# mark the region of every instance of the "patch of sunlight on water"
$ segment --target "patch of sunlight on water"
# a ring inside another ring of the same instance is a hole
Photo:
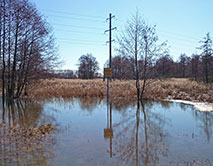
[[[196,111],[192,106],[184,104],[172,102],[160,102],[148,101],[142,104],[138,107],[136,101],[122,100],[111,100],[108,104],[103,100],[96,98],[90,98],[56,99],[41,101],[31,101],[27,100],[10,103],[1,104],[0,117],[0,165],[37,165],[46,166],[50,165],[57,166],[95,165],[108,166],[108,165],[115,166],[122,165],[127,166],[138,165],[175,165],[213,165],[213,161],[212,157],[213,151],[213,132],[213,113]],[[33,149],[21,150],[20,142],[4,135],[8,133],[8,127],[18,126],[25,128],[36,127],[47,124],[51,124],[56,129],[50,134],[50,138],[45,138],[38,142],[38,147]]]

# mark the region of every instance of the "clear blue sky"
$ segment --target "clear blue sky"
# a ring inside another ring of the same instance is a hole
[[[104,34],[104,32],[108,27],[108,22],[105,21],[110,12],[115,15],[115,19],[113,19],[113,26],[117,27],[118,31],[113,31],[113,35],[114,39],[119,34],[119,30],[121,30],[130,16],[135,13],[137,8],[150,25],[157,25],[157,33],[160,41],[168,41],[168,45],[170,45],[170,53],[175,60],[181,53],[185,53],[189,56],[197,51],[196,47],[200,46],[199,42],[204,37],[207,32],[209,32],[213,38],[213,23],[212,19],[213,13],[213,0],[110,0],[106,1],[100,0],[32,0],[40,12],[44,15],[48,22],[52,25],[59,51],[60,58],[64,61],[64,65],[60,68],[65,69],[77,69],[78,59],[82,54],[91,53],[96,57],[101,69],[108,58],[108,45],[105,44],[108,39],[108,34]]]

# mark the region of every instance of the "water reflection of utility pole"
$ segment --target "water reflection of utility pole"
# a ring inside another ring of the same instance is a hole
[[[110,141],[110,157],[112,157],[112,141],[113,135],[112,120],[112,106],[111,102],[109,105],[109,100],[107,100],[107,128],[104,129],[104,137],[105,139],[109,139]]]

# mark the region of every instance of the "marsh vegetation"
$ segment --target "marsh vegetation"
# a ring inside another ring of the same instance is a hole
[[[151,99],[159,100],[166,99],[179,99],[193,101],[209,102],[213,102],[213,88],[212,84],[207,84],[200,82],[192,81],[189,79],[181,79],[173,78],[171,79],[165,79],[161,80],[157,79],[150,79],[147,83],[147,87],[144,93],[144,98]],[[75,79],[49,79],[47,80],[42,80],[37,84],[34,85],[29,88],[29,93],[31,97],[38,98],[65,97],[104,97],[107,95],[106,84],[102,79],[85,80]],[[116,80],[110,82],[110,97],[115,98],[128,98],[137,99],[137,93],[134,80]]]

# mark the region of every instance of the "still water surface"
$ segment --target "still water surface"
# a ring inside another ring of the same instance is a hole
[[[169,165],[174,166],[179,165],[203,165],[213,165],[213,113],[203,112],[199,112],[189,105],[171,102],[158,102],[154,101],[146,102],[138,108],[137,103],[127,100],[113,100],[107,104],[105,100],[94,98],[83,98],[63,99],[61,98],[42,101],[19,101],[12,104],[1,105],[0,116],[0,124],[4,123],[8,126],[18,125],[28,128],[50,123],[56,128],[50,139],[45,142],[39,150],[27,153],[12,153],[11,151],[18,148],[18,143],[14,145],[13,144],[5,145],[3,140],[1,140],[0,153],[0,166],[15,165],[66,166],[109,166],[135,166],[148,165],[152,166],[159,165]],[[1,130],[0,135],[5,133]]]

